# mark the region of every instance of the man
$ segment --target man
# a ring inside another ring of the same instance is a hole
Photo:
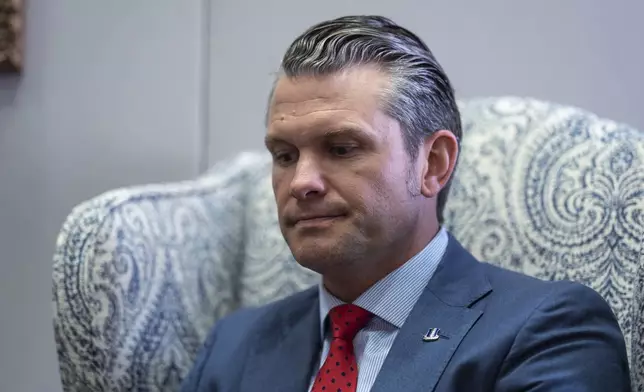
[[[273,157],[273,183],[281,230],[297,262],[323,276],[321,285],[258,309],[242,310],[220,321],[212,331],[183,387],[184,391],[252,392],[329,391],[337,392],[504,391],[630,391],[630,383],[624,340],[612,311],[597,293],[577,283],[541,281],[478,262],[441,227],[450,181],[458,160],[461,123],[451,83],[425,44],[415,35],[382,16],[350,16],[317,24],[295,40],[286,52],[268,109],[266,145]]]

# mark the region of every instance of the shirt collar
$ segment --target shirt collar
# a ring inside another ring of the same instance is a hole
[[[352,303],[367,310],[373,314],[398,328],[401,328],[435,271],[446,250],[448,241],[448,235],[445,229],[441,228],[439,232],[425,248],[405,263],[372,286]],[[319,286],[320,320],[321,335],[324,340],[326,316],[333,307],[344,304],[344,302],[334,296],[327,291],[321,282]]]

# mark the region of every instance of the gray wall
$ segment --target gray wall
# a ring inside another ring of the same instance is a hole
[[[525,2],[494,0],[481,1],[341,0],[320,1],[276,0],[269,2],[233,0],[35,0],[27,1],[26,69],[22,78],[0,77],[0,391],[38,392],[60,390],[51,324],[51,258],[56,234],[65,216],[76,203],[109,189],[132,184],[190,178],[206,165],[243,149],[261,148],[263,111],[273,72],[290,40],[313,22],[347,13],[383,13],[418,32],[432,47],[454,81],[460,97],[507,94],[526,95],[580,106],[644,129],[643,49],[644,26],[638,22],[644,10],[642,1],[581,0]]]
[[[45,392],[61,390],[53,341],[51,295],[51,261],[56,235],[65,216],[76,203],[109,189],[123,185],[187,178],[197,174],[200,154],[202,75],[203,13],[201,0],[114,0],[110,1],[86,0],[27,0],[26,70],[21,78],[0,77],[0,392]]]
[[[459,98],[505,94],[527,96],[583,107],[596,113],[644,129],[644,24],[641,20],[644,13],[644,2],[640,0],[551,0],[529,1],[504,0],[466,1],[410,0],[332,0],[322,1],[276,0],[261,2],[254,0],[220,0],[213,3],[211,45],[210,160],[214,161],[241,149],[261,148],[263,138],[263,113],[272,79],[271,73],[276,70],[283,52],[292,39],[313,23],[344,14],[373,13],[386,15],[414,31],[428,43],[454,83]]]

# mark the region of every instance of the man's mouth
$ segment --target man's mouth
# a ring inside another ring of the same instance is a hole
[[[345,215],[327,215],[323,216],[317,216],[305,217],[297,220],[295,224],[296,227],[319,227],[326,226],[333,223],[338,220],[343,218]]]

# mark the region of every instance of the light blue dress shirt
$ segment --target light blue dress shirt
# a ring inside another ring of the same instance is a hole
[[[444,254],[447,247],[448,237],[446,230],[442,228],[432,241],[420,252],[400,267],[379,281],[360,296],[352,303],[371,312],[374,316],[370,322],[354,337],[354,349],[359,370],[358,375],[357,392],[368,392],[372,387],[390,349],[399,331],[431,278]],[[320,328],[323,344],[319,365],[321,367],[329,352],[332,335],[326,331],[326,319],[329,311],[334,307],[345,303],[333,296],[320,283],[319,288],[320,318]],[[313,375],[309,387],[310,392],[317,370]]]

